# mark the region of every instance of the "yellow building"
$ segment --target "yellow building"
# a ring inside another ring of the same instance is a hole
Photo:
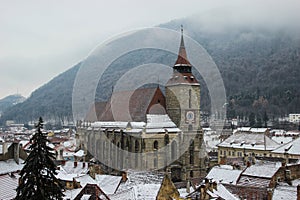
[[[246,132],[236,132],[218,145],[218,162],[224,164],[241,164],[249,161],[255,162],[254,158],[261,157],[273,157],[272,151],[279,147],[280,145],[264,134],[260,133]]]

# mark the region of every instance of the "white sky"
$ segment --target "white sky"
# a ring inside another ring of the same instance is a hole
[[[292,18],[299,23],[300,0],[203,0],[91,0],[87,1],[71,0],[50,1],[28,0],[24,1],[10,0],[8,1],[0,1],[0,99],[8,95],[18,92],[27,97],[33,91],[53,78],[71,67],[85,57],[95,46],[114,35],[136,28],[154,26],[175,19],[206,13],[211,13],[201,20],[213,27],[228,23],[244,23],[243,20],[253,23],[260,21],[264,23],[275,24],[279,21],[290,22]],[[226,18],[230,12],[230,21]]]

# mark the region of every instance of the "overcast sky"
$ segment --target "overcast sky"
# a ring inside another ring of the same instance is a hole
[[[300,17],[300,0],[203,0],[109,0],[99,0],[81,1],[71,0],[49,1],[29,0],[23,1],[9,0],[0,2],[0,99],[8,95],[18,93],[28,97],[30,93],[62,72],[68,69],[87,56],[94,47],[114,35],[137,28],[154,26],[174,19],[192,16],[202,16],[199,21],[204,22],[211,28],[229,24],[242,24],[246,22],[250,24],[278,24],[293,23],[298,24]]]

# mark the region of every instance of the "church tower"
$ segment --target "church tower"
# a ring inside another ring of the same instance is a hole
[[[194,131],[200,129],[200,85],[195,77],[192,73],[192,66],[187,58],[187,54],[184,42],[183,33],[183,29],[181,26],[181,40],[177,59],[173,67],[173,75],[169,80],[166,85],[166,109],[168,114],[174,123],[184,132],[189,131]]]
[[[200,123],[200,84],[192,73],[192,66],[188,59],[183,36],[183,29],[181,26],[181,40],[177,59],[173,67],[173,72],[172,76],[167,83],[165,87],[166,89],[166,111],[173,122],[181,129],[183,136],[179,141],[173,141],[174,143],[178,142],[182,144],[181,142],[190,144],[188,150],[179,148],[177,150],[182,156],[176,161],[170,165],[172,180],[188,180],[197,177],[203,177],[205,174],[204,153],[203,138],[203,134]],[[176,166],[181,166],[180,168],[176,168]]]

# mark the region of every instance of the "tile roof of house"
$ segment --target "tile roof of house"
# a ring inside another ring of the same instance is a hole
[[[14,199],[17,193],[16,194],[16,189],[18,185],[19,181],[18,180],[20,176],[19,177],[18,173],[14,173],[10,174],[0,175],[0,183],[1,187],[0,188],[0,199]]]

